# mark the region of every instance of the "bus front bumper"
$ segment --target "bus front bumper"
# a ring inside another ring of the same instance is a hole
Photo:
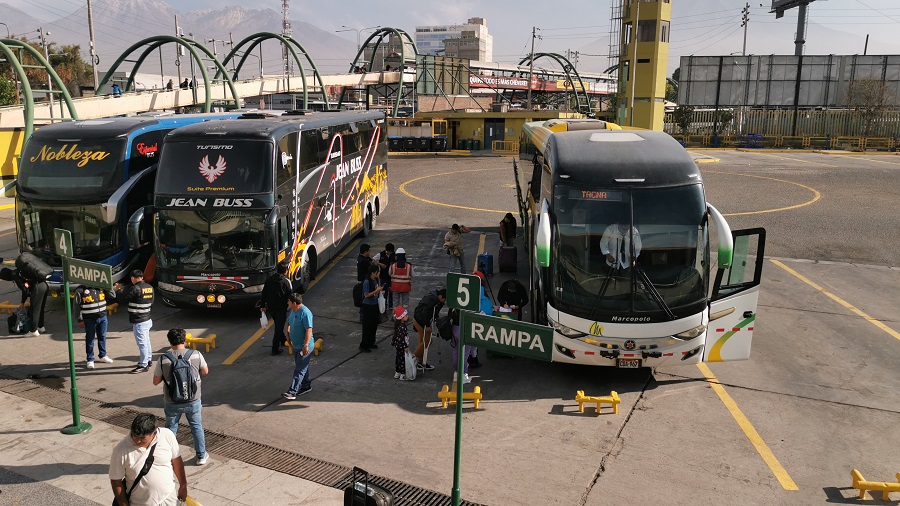
[[[604,338],[608,342],[594,344],[554,334],[554,340],[552,361],[576,364],[624,368],[635,368],[688,365],[701,362],[703,357],[704,341],[703,335],[690,340],[664,346],[657,345],[657,341],[665,341],[669,339],[644,338],[626,339]]]

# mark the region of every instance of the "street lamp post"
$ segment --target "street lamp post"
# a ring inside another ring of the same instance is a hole
[[[366,30],[377,29],[381,28],[381,25],[371,27],[363,28],[359,29],[346,26],[347,25],[342,25],[342,29],[335,31],[336,33],[350,31],[356,31],[357,48],[358,52],[361,48],[360,37],[360,33]]]

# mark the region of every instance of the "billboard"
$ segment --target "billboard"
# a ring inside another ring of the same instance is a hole
[[[802,4],[809,4],[815,0],[772,0],[771,8],[770,13],[776,13],[776,19],[783,17],[785,10],[796,7]]]

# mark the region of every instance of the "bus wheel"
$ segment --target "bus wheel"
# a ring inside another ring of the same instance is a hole
[[[363,227],[361,233],[361,237],[367,237],[371,232],[374,227],[374,219],[371,211],[367,208],[365,216],[363,222]]]
[[[316,270],[316,255],[314,250],[307,251],[307,261],[294,273],[294,287],[302,294],[306,292],[310,283],[314,278]]]

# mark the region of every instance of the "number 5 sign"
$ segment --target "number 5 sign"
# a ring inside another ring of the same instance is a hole
[[[478,276],[453,273],[447,273],[447,303],[448,307],[458,309],[478,312],[480,305],[480,279]]]

